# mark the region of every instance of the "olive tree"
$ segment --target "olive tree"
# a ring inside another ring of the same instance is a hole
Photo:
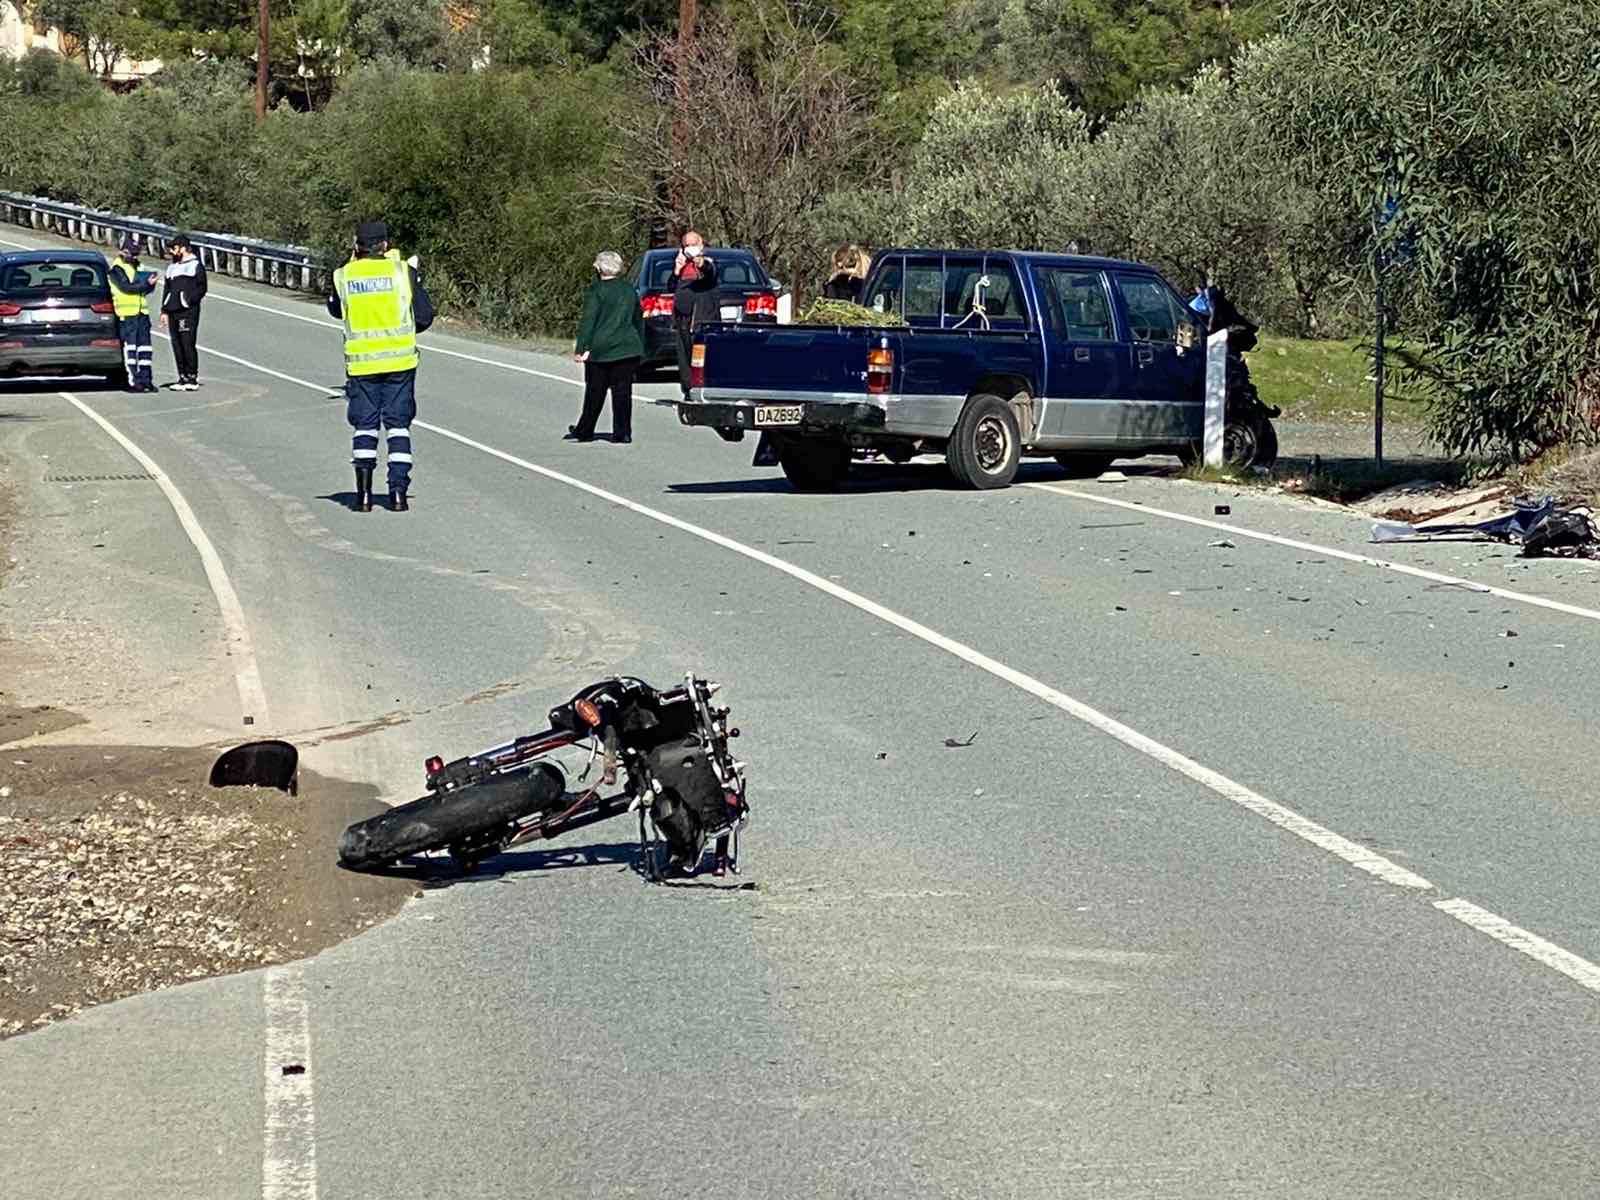
[[[930,244],[1060,250],[1083,235],[1085,225],[1081,178],[1089,131],[1083,114],[1051,87],[1001,93],[967,82],[939,101],[912,156],[901,195],[901,234],[905,240]]]
[[[1524,456],[1567,438],[1592,435],[1600,403],[1600,7],[1589,0],[1372,0],[1285,0],[1286,46],[1277,90],[1264,98],[1262,113],[1292,158],[1300,178],[1369,224],[1374,263],[1406,262],[1426,300],[1407,335],[1424,348],[1409,372],[1429,400],[1437,434],[1454,450]]]

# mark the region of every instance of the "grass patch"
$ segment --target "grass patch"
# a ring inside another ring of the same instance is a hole
[[[1372,418],[1375,385],[1370,377],[1370,362],[1361,342],[1354,340],[1310,340],[1262,334],[1257,348],[1246,356],[1251,375],[1265,404],[1280,406],[1286,419],[1309,421],[1346,421]],[[1386,389],[1385,420],[1396,424],[1421,426],[1425,420],[1425,406],[1419,401],[1402,399]]]

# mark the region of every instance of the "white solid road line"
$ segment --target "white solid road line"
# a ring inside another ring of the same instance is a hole
[[[242,709],[243,725],[269,725],[268,707],[252,642],[241,604],[216,550],[184,496],[155,461],[100,414],[71,392],[61,392],[62,396],[98,425],[142,466],[158,483],[200,559],[222,616],[229,656],[234,660],[236,685]]]
[[[1534,959],[1543,965],[1568,977],[1591,991],[1600,992],[1600,967],[1464,899],[1434,901],[1434,907],[1478,931],[1505,944]]]
[[[1600,611],[1535,595],[1489,585],[1384,559],[1256,531],[1232,524],[1170,511],[1139,503],[1101,496],[1048,483],[1027,483],[1023,486],[1101,505],[1164,518],[1306,552],[1391,571],[1506,600],[1593,620],[1600,620]]]
[[[1435,886],[1421,876],[1282,805],[1039,680],[836,583],[785,560],[626,497],[426,421],[412,421],[412,425],[647,518],[766,566],[883,621],[1016,687],[1307,842],[1386,883],[1418,892],[1433,891]],[[1557,971],[1591,991],[1600,992],[1600,967],[1462,899],[1435,902],[1442,912]],[[323,386],[231,356],[229,360],[319,392]],[[1482,920],[1467,920],[1466,913],[1482,914]]]

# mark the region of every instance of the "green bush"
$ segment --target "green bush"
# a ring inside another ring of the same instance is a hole
[[[347,78],[327,108],[310,114],[279,108],[257,124],[248,90],[227,70],[184,65],[123,96],[49,83],[7,100],[7,120],[0,124],[0,186],[184,226],[308,245],[328,261],[344,260],[357,221],[383,218],[403,252],[424,257],[429,285],[444,311],[514,333],[564,332],[573,326],[595,252],[608,247],[630,257],[641,247],[639,233],[590,200],[596,178],[613,168],[603,135],[615,91],[603,71],[435,73],[389,65],[364,69]],[[19,74],[14,68],[0,83],[10,87]]]

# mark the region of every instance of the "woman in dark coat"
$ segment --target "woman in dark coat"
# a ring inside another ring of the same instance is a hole
[[[598,276],[587,289],[572,358],[585,367],[585,399],[578,423],[569,427],[566,439],[590,443],[594,438],[595,426],[609,390],[612,403],[612,443],[631,444],[632,384],[645,350],[645,329],[639,297],[631,283],[621,277],[624,266],[621,256],[613,251],[602,251],[592,264]]]

